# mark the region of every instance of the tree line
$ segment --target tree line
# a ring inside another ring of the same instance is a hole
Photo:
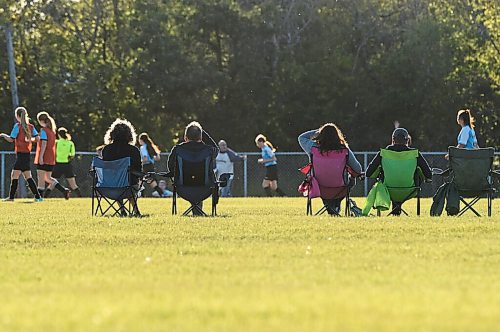
[[[79,150],[93,149],[102,143],[105,130],[116,117],[124,117],[133,122],[139,132],[148,131],[164,151],[172,147],[187,122],[198,119],[215,138],[225,138],[231,147],[240,150],[254,150],[253,137],[262,132],[281,150],[298,150],[297,134],[326,122],[334,122],[341,126],[353,150],[373,150],[387,144],[396,120],[409,129],[415,145],[424,150],[443,150],[449,145],[455,145],[458,132],[456,113],[459,109],[470,108],[477,119],[477,135],[481,145],[499,146],[500,140],[499,122],[500,76],[500,8],[495,1],[481,0],[154,0],[143,1],[122,0],[0,0],[0,25],[12,25],[20,102],[34,115],[42,109],[54,115],[58,124],[70,129]],[[0,81],[1,131],[8,131],[13,120],[4,33],[0,37]],[[0,149],[10,149],[3,142]]]

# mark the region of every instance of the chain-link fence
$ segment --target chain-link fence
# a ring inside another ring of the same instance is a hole
[[[232,186],[232,194],[239,197],[254,196],[264,196],[264,192],[261,186],[265,173],[265,167],[256,162],[261,157],[261,153],[238,153],[247,158],[243,161],[234,163],[234,178]],[[308,156],[301,152],[279,152],[275,154],[278,158],[279,186],[288,196],[300,196],[296,189],[305,177],[297,170],[308,163]],[[92,152],[78,152],[75,158],[72,162],[77,182],[83,195],[90,196],[91,190],[91,180],[89,173],[91,161],[96,154]],[[15,161],[15,152],[0,152],[0,193],[3,198],[8,195],[10,180],[10,173]],[[444,158],[446,152],[429,152],[423,154],[432,168],[446,169],[448,161]],[[370,179],[365,179],[357,183],[352,192],[354,196],[366,196],[374,181]],[[440,178],[435,176],[432,183],[423,184],[423,197],[430,197],[444,181]],[[355,152],[356,156],[364,170],[377,152]],[[162,160],[156,164],[156,171],[165,171],[168,154],[162,154]],[[500,153],[495,154],[494,168],[500,168]],[[147,185],[145,196],[151,195],[151,189]],[[32,167],[34,177],[36,178],[35,167]],[[60,181],[65,185],[65,180]],[[54,197],[59,193],[54,192]]]

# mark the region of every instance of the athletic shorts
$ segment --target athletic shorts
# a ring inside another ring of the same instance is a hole
[[[48,172],[52,172],[54,168],[54,165],[50,165],[46,164],[42,165],[36,164],[36,169],[39,170],[45,171]]]
[[[74,178],[75,176],[72,165],[71,163],[56,163],[52,175],[53,178],[59,178],[63,177],[67,179],[70,178]]]
[[[16,156],[16,160],[14,165],[13,170],[17,170],[22,172],[26,171],[30,171],[30,153],[17,153]]]
[[[143,171],[144,173],[155,172],[155,169],[154,164],[150,163],[148,164],[144,164],[143,167]],[[156,181],[157,181],[157,179],[156,175],[153,175],[151,178]]]
[[[265,180],[273,181],[278,180],[278,172],[277,165],[273,165],[269,166],[266,166],[266,171]]]

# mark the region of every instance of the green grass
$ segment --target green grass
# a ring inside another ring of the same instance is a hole
[[[279,199],[222,199],[219,218],[170,217],[170,200],[146,199],[140,202],[141,210],[151,216],[141,219],[90,218],[90,199],[74,199],[67,202],[55,199],[36,204],[24,202],[1,203],[0,236],[0,331],[324,331],[497,331],[500,324],[500,202],[494,205],[494,217],[427,218],[430,200],[424,202],[423,217],[359,218],[304,217],[305,200],[297,198]]]

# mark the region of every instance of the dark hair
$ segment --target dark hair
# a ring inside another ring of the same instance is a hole
[[[194,121],[193,121],[186,126],[185,133],[186,138],[191,141],[198,141],[202,139],[202,131],[203,131],[201,126],[198,122]]]
[[[54,132],[56,132],[56,126],[55,121],[47,112],[43,111],[37,114],[37,118],[38,122],[42,122],[46,123],[48,128],[52,130]]]
[[[135,145],[136,139],[136,134],[135,129],[132,124],[128,121],[123,119],[117,119],[111,125],[106,133],[104,138],[105,144],[110,144],[115,142],[119,142],[124,143]]]
[[[143,141],[146,145],[146,148],[150,157],[160,154],[161,151],[160,150],[158,147],[152,140],[147,133],[142,133],[139,135],[139,139]]]
[[[411,138],[408,132],[405,128],[397,128],[393,131],[392,138],[395,144],[405,144],[409,145],[410,143]]]
[[[343,134],[336,124],[331,123],[327,123],[320,127],[317,134],[312,139],[318,144],[321,154],[328,151],[337,150],[348,148],[348,145]]]
[[[465,125],[469,125],[472,129],[475,127],[475,119],[472,117],[471,112],[469,109],[464,109],[466,110],[461,110],[459,111],[457,116],[459,120],[460,119],[463,120]]]
[[[71,140],[71,136],[66,128],[62,127],[60,127],[59,129],[58,127],[57,133],[59,137],[60,138],[68,140]]]

